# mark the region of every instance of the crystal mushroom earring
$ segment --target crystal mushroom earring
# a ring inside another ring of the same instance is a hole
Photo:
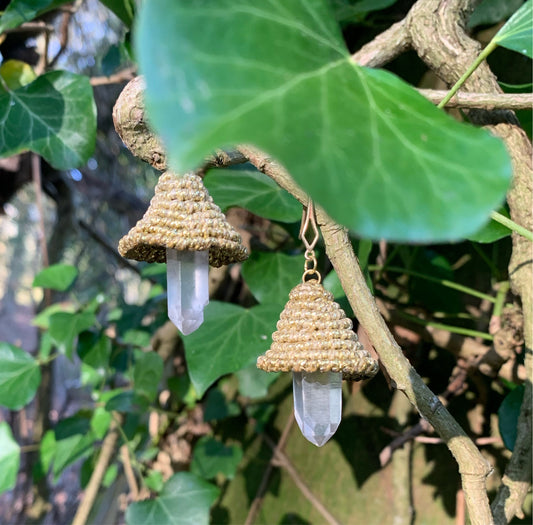
[[[248,255],[240,236],[228,222],[218,206],[213,201],[199,176],[191,172],[181,177],[167,171],[160,178],[155,189],[155,194],[143,218],[120,240],[118,250],[123,257],[140,261],[167,263],[167,297],[169,318],[184,335],[190,334],[203,323],[203,310],[209,301],[208,286],[208,265],[216,267],[245,260]]]
[[[317,446],[323,446],[333,435],[341,422],[342,404],[342,379],[359,380],[372,378],[378,372],[378,364],[363,347],[352,328],[352,322],[334,300],[333,295],[322,287],[314,250],[319,237],[314,216],[313,206],[311,201],[303,215],[300,237],[306,247],[304,271],[301,283],[291,290],[288,301],[277,324],[277,330],[272,336],[273,343],[270,349],[256,361],[258,368],[271,372],[276,371],[293,372],[293,391],[295,417],[304,437]],[[305,238],[310,225],[313,233],[312,242]]]

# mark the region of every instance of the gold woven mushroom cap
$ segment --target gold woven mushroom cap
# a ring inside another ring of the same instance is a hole
[[[165,263],[167,247],[178,251],[202,251],[209,250],[209,265],[216,267],[245,260],[248,256],[247,251],[238,232],[228,223],[225,216],[209,194],[200,177],[191,173],[180,177],[167,171],[160,177],[155,189],[155,194],[145,215],[119,242],[118,250],[123,257],[141,261]]]
[[[279,371],[288,372],[343,372],[343,379],[358,380],[371,378],[378,372],[378,364],[363,347],[352,328],[352,322],[334,300],[333,295],[329,292],[316,280],[311,280],[298,285],[290,292],[288,301],[277,324],[277,331],[272,334],[273,343],[268,351],[257,359],[257,367],[269,372]]]

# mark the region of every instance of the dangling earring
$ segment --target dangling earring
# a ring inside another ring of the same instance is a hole
[[[378,364],[363,347],[352,328],[352,323],[330,293],[322,285],[314,249],[320,239],[311,199],[303,212],[300,237],[306,249],[302,282],[291,290],[288,301],[277,324],[277,331],[272,335],[273,343],[270,349],[257,360],[257,367],[269,372],[280,371],[293,373],[293,390],[295,418],[304,436],[315,445],[322,446],[332,437],[340,424],[342,411],[342,379],[359,380],[372,378],[378,372]],[[306,236],[309,231],[314,235],[310,242]]]

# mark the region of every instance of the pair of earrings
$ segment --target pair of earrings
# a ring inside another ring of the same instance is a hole
[[[359,380],[373,377],[378,371],[378,364],[362,346],[352,328],[352,322],[333,299],[333,295],[322,287],[314,250],[319,237],[311,200],[303,215],[300,236],[306,248],[302,282],[289,293],[289,300],[280,317],[271,348],[258,358],[257,366],[266,371],[292,372],[295,416],[303,435],[318,447],[324,445],[335,432],[341,420],[342,404],[342,379]],[[203,323],[203,310],[209,301],[208,288],[208,267],[244,261],[248,255],[240,237],[211,198],[199,176],[190,173],[181,178],[167,171],[160,177],[150,206],[144,216],[119,243],[119,251],[124,257],[142,261],[167,263],[168,316],[185,336],[197,329]],[[313,233],[312,241],[307,240],[308,229]]]

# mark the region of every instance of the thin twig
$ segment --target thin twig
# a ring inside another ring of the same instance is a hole
[[[96,498],[104,476],[111,459],[112,458],[119,435],[118,428],[119,423],[117,423],[114,418],[111,423],[110,428],[103,442],[100,454],[86,489],[82,500],[77,510],[71,525],[85,525]],[[117,414],[117,419],[122,417]]]
[[[135,502],[138,498],[139,492],[137,483],[134,472],[132,467],[128,444],[121,445],[120,452],[124,469],[125,476],[127,481],[130,493],[131,499]]]
[[[132,79],[136,76],[136,67],[131,67],[122,70],[109,76],[90,77],[90,82],[92,86],[98,86],[111,84],[120,83],[128,81]]]
[[[533,109],[533,93],[519,93],[515,94],[503,93],[487,93],[457,92],[445,105],[445,107],[452,108],[470,108],[493,109],[508,109],[512,110]],[[440,104],[449,92],[444,90],[418,89],[419,93],[435,104]]]
[[[273,470],[275,457],[277,451],[281,451],[285,445],[295,420],[293,411],[291,412],[278,443],[275,448],[272,457],[265,470],[255,497],[250,507],[247,517],[245,521],[245,525],[251,525],[253,524],[262,504],[264,496],[268,487],[269,480]]]
[[[340,525],[340,523],[317,498],[303,480],[290,460],[275,444],[269,436],[264,435],[264,439],[273,451],[274,465],[284,468],[300,491],[313,506],[323,517],[329,525]]]

